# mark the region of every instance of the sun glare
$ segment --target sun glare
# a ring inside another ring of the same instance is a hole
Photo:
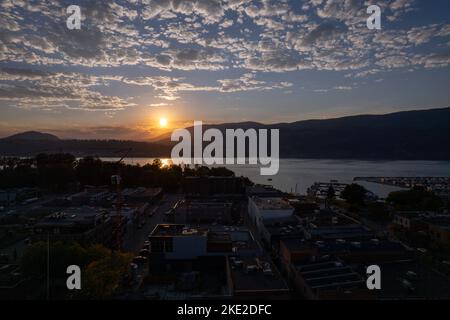
[[[165,118],[160,118],[159,122],[160,126],[164,128],[165,126],[166,128],[168,124],[168,120]]]

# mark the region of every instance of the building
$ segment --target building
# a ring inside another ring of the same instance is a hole
[[[423,222],[426,226],[427,232],[431,240],[437,243],[445,245],[450,245],[450,216],[443,216],[439,217],[424,219]]]
[[[393,221],[395,225],[399,226],[403,229],[416,232],[421,232],[425,234],[433,241],[437,243],[446,245],[450,245],[450,215],[439,215],[435,213],[430,213],[414,212],[412,213],[400,213],[395,215]]]
[[[176,261],[172,261],[169,268],[161,270],[154,270],[145,277],[141,283],[139,290],[140,295],[139,299],[152,300],[172,300],[229,299],[233,296],[230,288],[228,279],[226,257],[222,256],[212,256],[208,257],[201,257],[191,261],[186,269],[186,263],[182,264]]]
[[[394,215],[393,219],[393,223],[398,226],[406,230],[413,231],[420,231],[425,229],[426,227],[423,222],[423,219],[428,218],[435,217],[438,215],[432,212],[412,211],[405,212],[399,212]]]
[[[382,273],[381,284],[381,290],[374,290],[378,300],[426,300],[430,299],[441,300],[446,300],[450,299],[450,281],[448,277],[417,261],[411,260],[405,260],[388,263],[383,263],[379,265]]]
[[[305,239],[310,240],[346,239],[369,239],[373,237],[373,233],[366,227],[356,220],[343,214],[325,211],[305,217],[303,221],[305,226],[304,231]]]
[[[254,299],[275,300],[290,299],[290,291],[288,286],[276,268],[267,257],[259,256],[257,257],[245,257],[247,258],[231,257],[228,260],[228,276],[232,294],[234,299]]]
[[[272,220],[285,218],[289,217],[293,215],[294,209],[287,201],[282,198],[277,198],[267,197],[263,198],[255,196],[248,198],[248,213],[251,220],[254,225],[261,231],[263,228],[265,222]]]
[[[183,189],[187,197],[209,197],[213,196],[217,197],[221,195],[233,195],[242,196],[245,192],[244,179],[240,177],[228,176],[191,176],[183,178]]]
[[[150,245],[150,251],[152,255],[156,254],[163,255],[164,259],[195,259],[201,256],[206,256],[207,254],[208,230],[201,228],[191,228],[182,224],[159,224],[154,229],[149,237]]]
[[[245,188],[246,192],[246,195],[249,197],[257,196],[258,197],[268,197],[272,198],[279,197],[283,197],[285,194],[279,190],[270,185],[254,184],[256,185],[248,186]]]
[[[34,225],[33,230],[32,241],[47,241],[48,238],[53,241],[74,241],[83,245],[87,245],[97,243],[101,243],[108,246],[113,245],[115,238],[117,224],[113,217],[109,215],[107,210],[94,207],[83,206],[81,207],[74,207],[65,209],[47,216]]]
[[[209,223],[226,224],[230,225],[240,218],[240,206],[236,205],[234,202],[230,201],[214,199],[208,200],[202,200],[189,199],[180,201],[170,213],[174,216],[170,218],[173,223],[179,223],[198,224]]]
[[[8,207],[14,205],[18,203],[25,203],[30,202],[37,200],[40,195],[40,191],[36,188],[30,188],[24,187],[26,188],[18,188],[12,189],[0,190],[0,206]]]
[[[373,293],[367,289],[365,279],[351,267],[342,261],[333,257],[327,257],[317,261],[290,265],[290,269],[291,281],[293,281],[295,289],[304,298],[310,300],[323,300],[374,299]]]
[[[146,202],[150,204],[153,204],[160,200],[163,194],[162,188],[148,188],[141,187],[137,188],[127,188],[122,191],[122,196],[125,202],[130,203],[142,203]]]
[[[409,259],[413,254],[401,244],[393,241],[374,238],[373,239],[358,241],[347,241],[343,239],[338,239],[331,241],[309,241],[294,239],[286,239],[281,241],[280,246],[280,254],[284,262],[288,264],[306,261],[311,261],[324,256],[334,256],[350,264],[376,264]]]
[[[114,194],[110,191],[108,186],[86,186],[83,191],[72,195],[68,197],[68,201],[69,200],[73,206],[94,205],[110,205],[113,198]]]
[[[150,251],[153,256],[158,256],[167,260],[188,260],[208,256],[248,256],[262,253],[250,231],[244,227],[233,227],[218,225],[201,225],[194,227],[182,224],[158,224],[149,236],[150,246]]]
[[[299,218],[294,215],[287,217],[274,220],[269,220],[264,222],[261,231],[261,237],[264,243],[268,248],[276,253],[279,251],[279,246],[280,240],[289,239],[299,239],[304,237],[304,229]]]

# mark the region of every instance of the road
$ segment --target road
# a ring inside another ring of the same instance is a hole
[[[157,212],[151,217],[147,217],[144,226],[140,229],[132,223],[127,226],[127,232],[126,232],[123,246],[123,250],[125,251],[137,253],[141,250],[143,245],[146,240],[148,240],[148,236],[157,224],[163,223],[164,213],[172,207],[173,207],[175,203],[183,198],[183,194],[165,194],[160,202],[148,209],[148,212],[152,212],[155,208]]]

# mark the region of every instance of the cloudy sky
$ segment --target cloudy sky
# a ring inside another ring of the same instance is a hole
[[[209,0],[46,1],[0,0],[0,136],[26,130],[39,130],[54,133],[61,137],[144,139],[161,134],[159,119],[165,116],[169,121],[169,129],[186,126],[196,120],[214,123],[223,122],[256,121],[270,123],[368,113],[384,113],[402,110],[423,109],[450,106],[450,2],[446,0],[397,0],[375,1],[351,0]],[[372,3],[382,8],[382,30],[369,30],[366,25],[367,8]],[[66,25],[68,5],[79,5],[82,13],[81,30],[69,30]]]

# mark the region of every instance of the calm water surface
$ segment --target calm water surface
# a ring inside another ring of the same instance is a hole
[[[315,182],[327,182],[331,180],[337,180],[340,182],[351,182],[354,177],[381,176],[443,176],[450,177],[450,161],[371,161],[349,160],[309,159],[280,159],[280,169],[277,175],[273,176],[261,176],[259,166],[251,165],[226,165],[226,167],[232,170],[239,176],[246,176],[256,183],[270,184],[281,190],[289,192],[296,192],[300,194],[305,194],[308,187]],[[363,185],[369,190],[381,197],[386,197],[390,192],[401,188],[360,181],[358,183]],[[126,163],[142,165],[153,162],[154,158],[130,158],[125,160]],[[113,158],[104,158],[102,159],[108,161],[117,160]]]

